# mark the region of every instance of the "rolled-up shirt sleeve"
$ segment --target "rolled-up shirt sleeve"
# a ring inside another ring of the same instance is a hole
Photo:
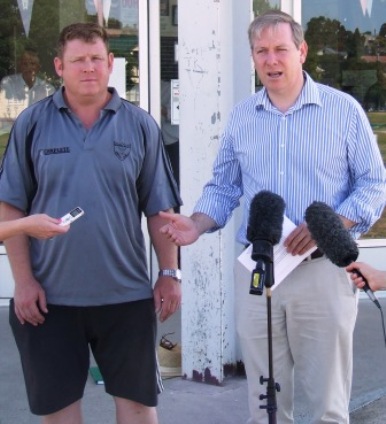
[[[349,127],[348,140],[348,158],[350,177],[352,184],[352,189],[348,197],[337,208],[336,212],[352,221],[357,223],[351,230],[357,234],[362,234],[367,232],[371,227],[380,217],[384,208],[386,200],[386,173],[385,168],[377,143],[376,136],[373,135],[370,125],[363,111],[358,108],[357,113],[353,117]]]
[[[234,154],[231,136],[226,129],[222,138],[222,143],[213,167],[213,178],[204,186],[202,194],[195,206],[194,213],[203,213],[207,215],[217,223],[217,227],[212,228],[210,231],[215,231],[224,227],[231,217],[234,209],[240,205],[239,199],[243,195],[242,182],[242,175],[239,162]]]

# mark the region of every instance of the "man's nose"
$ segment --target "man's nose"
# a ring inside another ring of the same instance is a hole
[[[274,52],[268,52],[266,55],[266,62],[270,64],[274,64],[278,62],[277,58],[277,54]]]
[[[90,59],[86,59],[83,64],[83,71],[86,72],[92,72],[96,69],[95,68],[93,61]]]

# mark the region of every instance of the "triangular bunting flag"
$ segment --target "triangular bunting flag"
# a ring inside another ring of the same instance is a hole
[[[17,0],[20,13],[25,33],[28,38],[30,27],[31,19],[34,0]]]

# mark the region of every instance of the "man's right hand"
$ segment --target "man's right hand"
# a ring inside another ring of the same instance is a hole
[[[25,324],[27,322],[35,326],[44,323],[45,319],[43,314],[48,313],[45,292],[39,283],[35,280],[31,280],[27,282],[16,284],[15,289],[14,298],[15,312],[21,324]]]
[[[159,215],[163,218],[169,219],[169,223],[160,228],[160,232],[166,236],[171,241],[178,246],[184,246],[189,245],[193,243],[199,238],[200,234],[195,222],[190,218],[183,215],[160,211]]]

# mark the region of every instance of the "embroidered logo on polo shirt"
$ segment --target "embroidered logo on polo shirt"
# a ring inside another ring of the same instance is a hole
[[[114,142],[114,152],[118,159],[122,161],[126,159],[130,153],[131,147],[131,145],[121,143],[117,142]]]
[[[46,155],[52,155],[57,154],[70,153],[70,147],[58,147],[56,148],[40,149],[41,154]]]

